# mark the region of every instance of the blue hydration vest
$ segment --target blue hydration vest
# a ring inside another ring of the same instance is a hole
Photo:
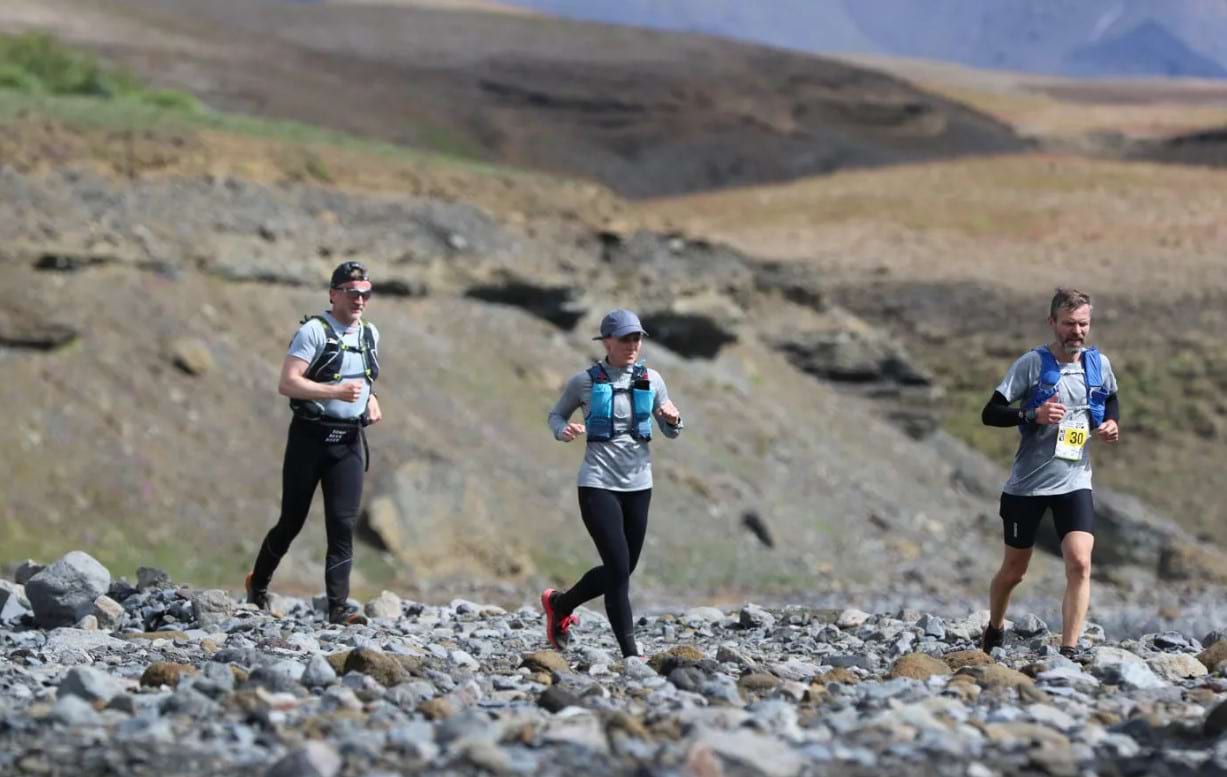
[[[651,424],[654,399],[654,392],[650,387],[647,369],[642,362],[636,363],[632,370],[630,388],[614,388],[603,365],[598,361],[587,371],[591,381],[590,409],[585,419],[586,427],[586,438],[588,442],[603,442],[613,439],[613,405],[615,393],[630,393],[633,418],[628,432],[635,440],[646,441],[651,440]]]
[[[1087,390],[1087,407],[1090,418],[1091,429],[1097,428],[1104,419],[1107,393],[1103,388],[1103,380],[1101,356],[1096,347],[1090,347],[1082,351],[1081,358]],[[1057,386],[1061,375],[1060,364],[1045,345],[1034,349],[1041,357],[1041,373],[1030,398],[1023,406],[1024,410],[1037,408],[1057,393]]]

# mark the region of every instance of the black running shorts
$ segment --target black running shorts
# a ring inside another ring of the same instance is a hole
[[[1040,496],[1019,496],[1006,493],[1001,494],[1000,515],[1003,521],[1004,540],[1007,545],[1018,548],[1031,548],[1034,544],[1037,531],[1045,512],[1051,509],[1056,530],[1061,540],[1071,531],[1081,531],[1093,534],[1094,520],[1094,507],[1091,489],[1083,489],[1063,494]]]

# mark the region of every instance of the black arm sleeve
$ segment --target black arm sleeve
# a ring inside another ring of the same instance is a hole
[[[1105,420],[1116,420],[1119,424],[1120,414],[1119,401],[1116,393],[1112,393],[1105,401],[1105,412],[1104,416]]]
[[[1008,428],[1018,426],[1020,422],[1018,408],[1011,407],[1005,397],[999,392],[995,392],[982,410],[982,423],[988,426]]]

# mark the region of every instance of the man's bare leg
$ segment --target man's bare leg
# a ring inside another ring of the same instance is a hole
[[[1063,601],[1062,646],[1076,646],[1081,633],[1089,607],[1091,560],[1094,538],[1089,532],[1071,531],[1063,539],[1061,545],[1066,572],[1067,585]]]
[[[1006,544],[1001,566],[992,580],[990,588],[990,625],[997,630],[1004,626],[1005,615],[1012,592],[1022,580],[1028,568],[1033,548],[1016,548]]]

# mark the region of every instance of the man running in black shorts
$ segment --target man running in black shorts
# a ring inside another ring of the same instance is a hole
[[[1094,512],[1089,444],[1092,437],[1109,444],[1119,441],[1117,386],[1108,358],[1086,344],[1091,324],[1092,304],[1089,295],[1073,289],[1058,289],[1051,302],[1049,321],[1055,340],[1022,356],[1011,367],[982,412],[983,423],[990,426],[1019,428],[1020,440],[1010,476],[1001,496],[1000,512],[1003,522],[1005,546],[1002,565],[990,584],[990,620],[981,638],[985,653],[1004,644],[1004,618],[1012,591],[1021,582],[1029,563],[1037,529],[1045,512],[1051,510],[1061,543],[1067,581],[1062,610],[1063,619],[1061,653],[1074,656],[1089,604]]]

